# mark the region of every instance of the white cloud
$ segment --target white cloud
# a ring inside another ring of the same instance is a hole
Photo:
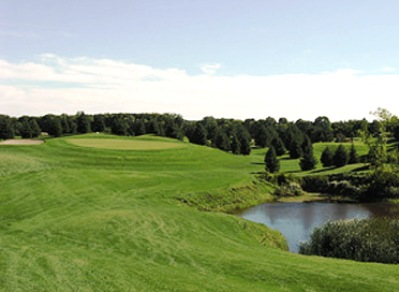
[[[209,64],[205,64],[200,67],[201,71],[206,74],[211,75],[215,74],[221,67],[221,64],[216,63],[213,63]]]
[[[63,58],[46,53],[36,62],[16,63],[0,60],[0,113],[16,116],[27,115],[42,115],[48,113],[75,113],[82,110],[88,113],[109,112],[157,112],[161,113],[170,112],[182,114],[186,119],[199,119],[207,115],[230,118],[248,118],[285,117],[292,121],[300,118],[312,120],[321,115],[327,116],[332,120],[360,119],[368,116],[369,112],[380,107],[387,108],[396,115],[399,108],[399,75],[391,74],[368,75],[354,70],[347,69],[317,74],[290,74],[259,76],[244,75],[230,76],[213,75],[210,68],[207,74],[191,75],[179,68],[159,69],[144,65],[106,59],[74,58]],[[215,65],[213,71],[220,67]]]

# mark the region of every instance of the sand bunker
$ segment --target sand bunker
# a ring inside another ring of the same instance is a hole
[[[44,143],[44,141],[42,140],[24,139],[9,139],[11,140],[7,140],[0,142],[0,145],[38,145]]]

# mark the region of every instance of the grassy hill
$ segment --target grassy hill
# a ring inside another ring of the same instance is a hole
[[[205,212],[197,209],[226,210],[233,207],[253,204],[270,199],[267,186],[259,183],[251,173],[263,170],[261,150],[248,157],[235,156],[213,149],[153,136],[126,138],[103,135],[85,135],[46,140],[45,144],[32,146],[0,146],[0,291],[257,291],[397,291],[399,287],[399,270],[397,266],[362,263],[297,255],[285,251],[286,245],[280,234],[263,226],[221,212]]]

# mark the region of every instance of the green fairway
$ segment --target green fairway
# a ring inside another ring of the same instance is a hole
[[[3,145],[0,149],[0,291],[397,291],[399,287],[399,268],[393,265],[371,264],[298,255],[287,252],[285,243],[280,234],[261,225],[215,210],[227,211],[238,206],[246,206],[270,200],[270,187],[257,181],[253,174],[262,171],[264,150],[255,151],[251,156],[235,156],[218,150],[153,136],[129,138],[93,134],[88,135],[49,139],[44,144],[33,147],[18,147]]]

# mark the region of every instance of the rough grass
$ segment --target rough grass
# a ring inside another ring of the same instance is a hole
[[[0,291],[397,291],[399,287],[399,270],[396,266],[362,263],[297,255],[284,251],[285,243],[279,234],[263,226],[223,213],[198,211],[199,204],[207,205],[209,210],[229,208],[233,206],[231,199],[235,196],[239,205],[251,204],[262,196],[262,189],[267,192],[267,186],[259,186],[251,173],[263,170],[263,165],[257,164],[256,152],[251,157],[234,156],[214,149],[186,144],[184,148],[171,149],[166,151],[128,151],[74,146],[67,142],[72,137],[49,140],[40,147],[1,146],[0,187]],[[169,143],[170,140],[148,136],[140,139]],[[110,136],[81,136],[85,139],[115,139]],[[194,198],[192,207],[177,198]],[[248,199],[241,198],[240,194],[248,194]],[[208,202],[207,194],[214,197]]]

